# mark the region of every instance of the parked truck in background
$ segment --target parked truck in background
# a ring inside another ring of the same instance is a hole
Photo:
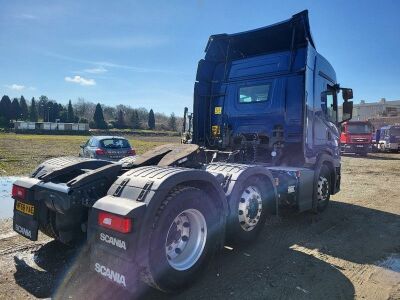
[[[374,147],[379,151],[386,151],[399,152],[400,150],[400,125],[388,125],[376,130],[375,133],[373,140]]]
[[[307,10],[281,23],[241,33],[212,35],[207,44],[204,58],[199,61],[194,89],[193,113],[182,143],[160,146],[134,159],[126,158],[119,163],[81,158],[56,158],[45,162],[36,169],[31,177],[16,181],[13,188],[15,202],[14,217],[14,230],[35,241],[39,230],[65,243],[70,243],[86,236],[90,247],[90,267],[102,279],[113,282],[116,286],[130,290],[134,289],[137,278],[162,291],[175,291],[191,283],[210,259],[225,243],[246,244],[255,240],[270,216],[279,213],[280,206],[288,206],[300,212],[310,210],[321,212],[326,209],[331,195],[339,192],[341,176],[339,132],[338,126],[352,117],[352,90],[338,86],[334,69],[316,50],[310,31]],[[338,120],[338,105],[343,105],[343,118]]]
[[[366,156],[372,149],[372,138],[373,128],[371,123],[367,121],[351,121],[342,123],[341,130],[340,141],[341,153],[352,153],[361,155]]]

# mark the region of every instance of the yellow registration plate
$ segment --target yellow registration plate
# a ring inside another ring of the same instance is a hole
[[[16,203],[16,210],[17,210],[26,214],[33,215],[34,215],[34,206],[18,201]]]

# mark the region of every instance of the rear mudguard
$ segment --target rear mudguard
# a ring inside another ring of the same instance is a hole
[[[45,182],[51,181],[63,175],[70,174],[75,177],[76,176],[85,173],[79,170],[88,169],[92,170],[108,165],[113,164],[112,162],[108,161],[92,159],[76,157],[60,157],[56,158],[50,159],[40,164],[32,174],[31,177],[39,179]]]
[[[220,225],[221,231],[220,246],[222,247],[227,214],[228,216],[228,207],[225,194],[219,182],[212,174],[202,170],[169,167],[149,166],[144,167],[140,167],[125,173],[118,178],[108,191],[107,196],[100,199],[95,203],[89,215],[88,230],[88,236],[92,244],[96,244],[98,249],[102,249],[109,254],[118,256],[126,260],[130,261],[134,260],[140,269],[146,269],[148,265],[150,238],[147,230],[153,226],[157,211],[163,201],[174,187],[181,185],[191,186],[196,187],[208,193],[211,198],[214,199],[220,211]],[[133,225],[132,234],[120,234],[116,232],[111,232],[103,228],[98,226],[97,220],[99,211],[105,211],[123,216],[127,216],[133,218]],[[99,240],[99,235],[102,233],[109,234],[129,244],[129,250],[119,249],[106,245]]]
[[[271,196],[268,200],[268,209],[271,214],[278,214],[278,196],[276,188],[274,183],[274,179],[271,172],[265,167],[261,166],[238,164],[213,163],[207,166],[206,170],[216,176],[219,174],[223,176],[222,185],[223,189],[224,189],[229,206],[231,205],[231,200],[241,196],[239,194],[243,187],[242,185],[248,178],[253,177],[262,177],[265,182],[270,185],[271,191]],[[232,207],[229,207],[231,211],[232,211]],[[236,217],[235,215],[230,217]]]

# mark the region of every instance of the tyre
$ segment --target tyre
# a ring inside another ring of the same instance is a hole
[[[42,233],[55,240],[67,246],[72,247],[80,246],[85,240],[86,238],[85,234],[82,232],[75,232],[73,238],[67,240],[63,240],[57,227],[56,224],[57,213],[54,212],[49,210],[47,216],[47,221],[45,224],[41,223],[39,225],[39,229]]]
[[[158,209],[153,225],[150,231],[150,244],[147,275],[144,281],[154,287],[163,291],[168,292],[176,291],[186,287],[187,283],[192,283],[198,276],[200,272],[216,252],[223,229],[220,225],[220,220],[218,208],[211,198],[204,192],[196,188],[190,187],[179,187],[171,192]]]
[[[57,229],[56,231],[55,220],[55,213],[51,211],[48,211],[47,220],[46,224],[40,224],[39,226],[39,230],[43,233],[49,237],[54,239],[59,240],[59,237]]]
[[[329,169],[326,165],[322,165],[320,169],[318,177],[316,181],[314,195],[314,200],[315,202],[314,207],[314,211],[317,212],[321,212],[325,210],[328,206],[330,200],[331,188],[331,174]]]
[[[245,180],[235,195],[231,195],[230,204],[229,202],[230,211],[228,223],[228,234],[227,238],[229,242],[238,245],[243,245],[255,240],[263,228],[270,213],[268,205],[272,202],[268,202],[274,195],[272,187],[259,177],[253,176]]]

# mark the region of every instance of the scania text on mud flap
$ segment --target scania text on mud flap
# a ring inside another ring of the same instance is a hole
[[[118,273],[105,266],[98,264],[100,263],[95,263],[95,271],[108,279],[113,281],[118,284],[124,286],[122,287],[126,287],[126,285],[125,276]]]
[[[22,225],[15,224],[14,226],[14,230],[24,236],[30,239],[34,238],[32,236],[32,231],[28,229],[21,226]]]
[[[115,237],[109,236],[109,235],[104,233],[100,233],[100,240],[106,243],[113,245],[117,247],[125,250],[127,249],[126,244],[126,242]]]
[[[179,290],[194,281],[214,255],[225,244],[248,244],[257,239],[267,220],[284,205],[300,212],[311,210],[318,214],[327,208],[331,196],[340,190],[341,173],[339,132],[338,126],[352,118],[352,89],[339,87],[334,69],[317,51],[310,31],[307,11],[302,11],[290,19],[273,25],[241,33],[212,35],[207,43],[204,59],[199,60],[194,90],[193,115],[185,108],[182,144],[169,144],[157,147],[135,158],[126,158],[117,163],[81,158],[58,158],[47,161],[40,165],[29,178],[19,180],[16,184],[27,189],[28,199],[14,211],[14,229],[33,239],[39,230],[65,243],[72,243],[86,237],[90,247],[90,269],[100,278],[113,282],[116,286],[132,291],[138,278],[153,287],[166,292]],[[14,197],[16,204],[23,192],[16,189]],[[338,108],[341,104],[343,112],[339,117]]]

